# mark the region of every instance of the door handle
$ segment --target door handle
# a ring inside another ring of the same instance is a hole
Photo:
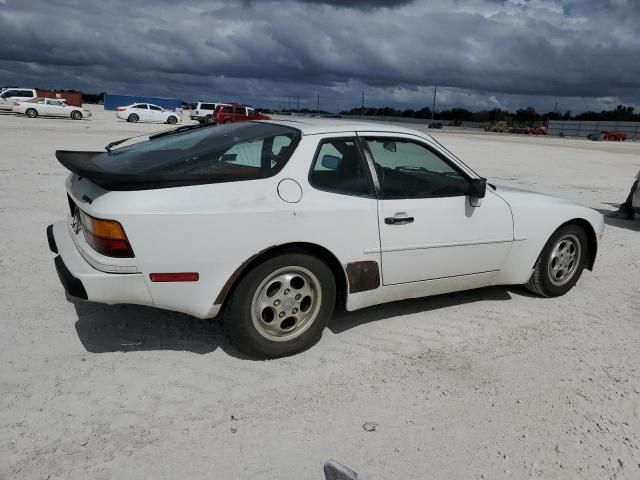
[[[393,217],[389,217],[385,218],[385,224],[392,225],[401,225],[411,223],[415,222],[414,221],[414,217],[404,216],[395,216]]]

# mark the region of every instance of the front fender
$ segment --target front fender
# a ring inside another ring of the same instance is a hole
[[[562,225],[573,222],[584,225],[590,240],[591,257],[588,266],[592,268],[599,241],[604,231],[604,217],[598,212],[592,209],[561,198],[513,188],[499,186],[496,191],[511,207],[514,223],[514,243],[497,283],[514,284],[526,283],[529,279],[536,261],[549,238]]]

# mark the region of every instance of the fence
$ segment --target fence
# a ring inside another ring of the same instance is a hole
[[[597,133],[601,131],[615,131],[627,133],[627,139],[640,139],[640,122],[593,121],[559,121],[551,120],[549,122],[548,135],[575,137],[585,137],[591,133]]]
[[[385,116],[373,116],[351,115],[346,114],[341,116],[346,119],[355,120],[375,121],[399,123],[406,123],[427,125],[431,123],[441,123],[446,126],[453,121],[447,120],[429,119],[405,117]],[[456,126],[464,128],[483,128],[484,123],[480,122],[464,121],[456,125]]]

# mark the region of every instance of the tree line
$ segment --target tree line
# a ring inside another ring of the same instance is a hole
[[[433,116],[430,108],[424,107],[418,110],[408,109],[396,109],[389,107],[371,108],[373,107],[355,107],[350,110],[341,112],[341,114],[348,115],[383,116],[395,117],[418,118],[427,120],[432,118],[436,120],[485,122],[511,121],[532,124],[552,120],[614,121],[640,121],[640,112],[635,112],[634,107],[619,105],[614,109],[597,112],[589,111],[574,115],[571,111],[561,112],[555,111],[543,113],[538,112],[532,107],[521,108],[514,112],[496,108],[489,110],[472,111],[462,108],[454,108],[446,110],[438,111]]]

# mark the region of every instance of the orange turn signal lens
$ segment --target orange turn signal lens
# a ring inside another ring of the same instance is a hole
[[[123,228],[118,221],[99,219],[91,216],[79,210],[80,218],[85,239],[97,252],[107,256],[121,258],[131,258],[135,257]]]
[[[119,222],[110,220],[105,220],[92,217],[82,212],[82,221],[83,227],[95,236],[106,239],[123,240],[127,238],[123,229]]]

